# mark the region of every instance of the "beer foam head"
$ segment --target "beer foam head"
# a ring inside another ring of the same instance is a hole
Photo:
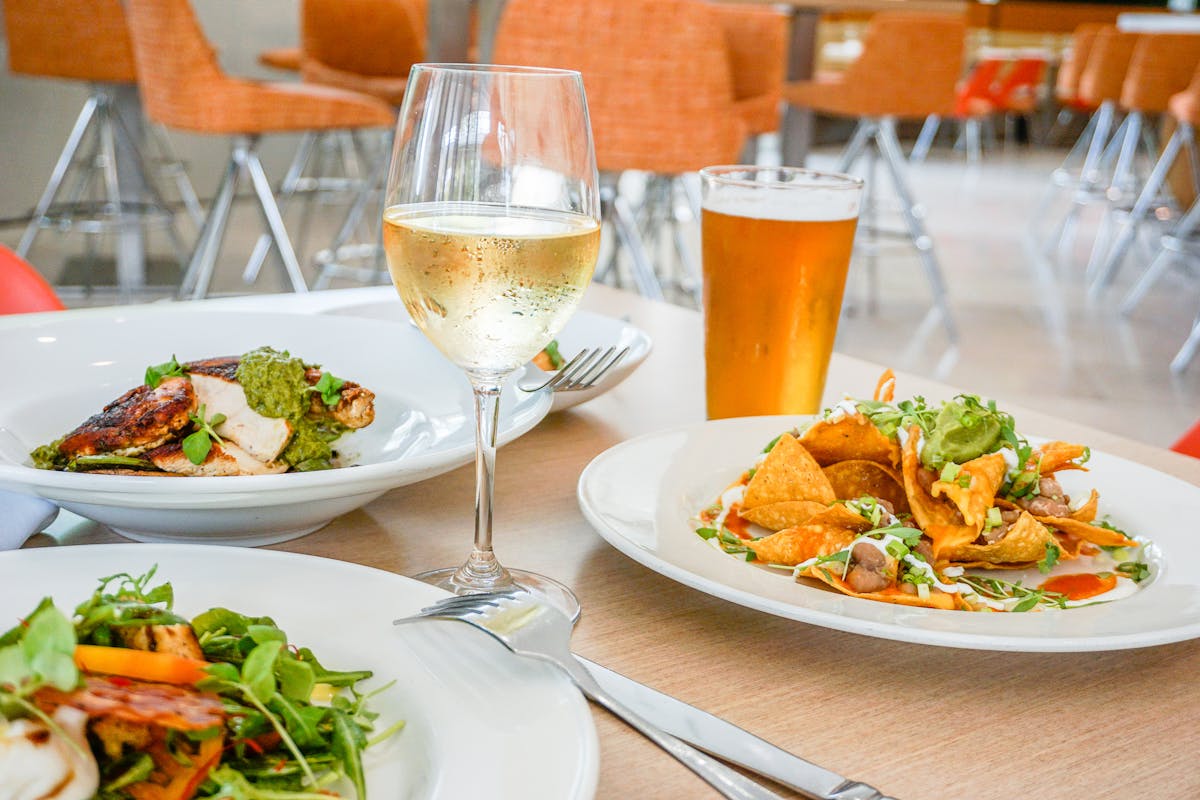
[[[703,192],[703,209],[734,216],[785,221],[835,221],[858,218],[863,183],[855,178],[834,173],[822,173],[793,168],[715,167],[702,170]]]

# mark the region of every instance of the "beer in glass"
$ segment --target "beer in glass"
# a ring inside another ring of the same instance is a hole
[[[849,176],[784,167],[726,166],[703,168],[702,252],[703,256],[707,418],[778,414],[813,414],[820,409],[826,373],[835,338],[862,193],[862,181]]]

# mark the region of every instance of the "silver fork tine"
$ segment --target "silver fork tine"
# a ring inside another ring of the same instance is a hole
[[[570,389],[585,389],[593,386],[619,362],[628,354],[630,348],[626,347],[618,352],[615,346],[609,348],[588,374],[580,378]]]
[[[545,382],[533,388],[525,389],[525,391],[534,392],[549,388],[552,389],[558,386],[564,380],[568,370],[573,369],[583,358],[591,356],[595,351],[587,349],[581,351],[566,363]]]

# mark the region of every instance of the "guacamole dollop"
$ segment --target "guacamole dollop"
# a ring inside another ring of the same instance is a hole
[[[946,463],[962,464],[999,449],[1003,441],[1001,422],[997,414],[984,407],[965,403],[957,399],[943,405],[925,436],[925,443],[921,452],[921,461],[927,468],[938,469]]]

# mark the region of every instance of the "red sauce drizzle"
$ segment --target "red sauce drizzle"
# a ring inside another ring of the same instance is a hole
[[[1062,594],[1069,600],[1081,600],[1093,597],[1111,590],[1117,585],[1117,578],[1113,573],[1103,577],[1089,573],[1077,573],[1060,575],[1045,581],[1040,588],[1046,591]]]
[[[739,513],[740,508],[740,504],[733,504],[724,520],[724,525],[728,530],[739,538],[745,540],[753,539],[748,527],[750,523],[741,517]]]

